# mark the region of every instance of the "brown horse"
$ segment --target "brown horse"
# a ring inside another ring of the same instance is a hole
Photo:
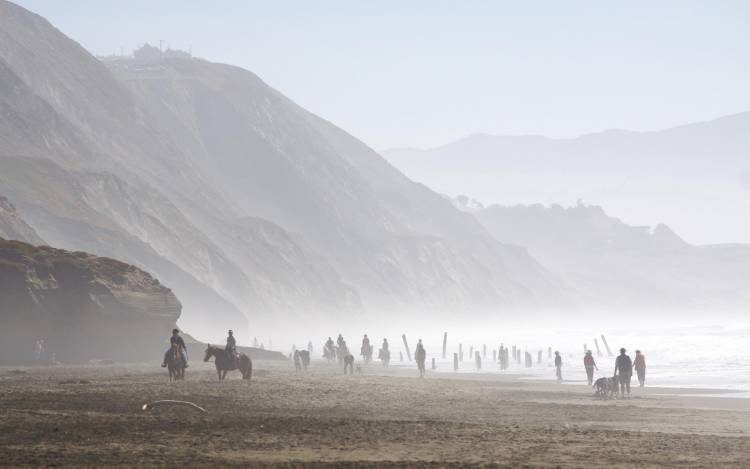
[[[215,365],[218,375],[220,381],[224,380],[228,371],[236,370],[240,371],[244,380],[250,380],[252,375],[252,361],[245,353],[238,353],[233,365],[230,365],[229,358],[226,351],[220,347],[208,345],[208,346],[205,352],[204,362],[208,362],[212,355],[215,359]]]
[[[184,380],[185,376],[185,368],[178,344],[173,344],[170,350],[166,353],[164,362],[168,369],[170,381]]]

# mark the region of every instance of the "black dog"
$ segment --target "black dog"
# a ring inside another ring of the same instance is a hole
[[[603,377],[596,380],[593,386],[595,390],[595,396],[603,398],[610,398],[615,396],[618,392],[619,380],[617,376],[610,377],[612,378]]]

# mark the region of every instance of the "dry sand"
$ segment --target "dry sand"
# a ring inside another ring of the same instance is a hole
[[[185,381],[171,385],[159,365],[61,367],[12,369],[0,367],[0,465],[88,465],[173,466],[284,465],[294,467],[319,466],[471,466],[476,465],[590,467],[662,466],[667,467],[747,467],[750,454],[750,400],[721,397],[697,397],[685,391],[658,389],[635,390],[632,401],[594,400],[589,387],[526,381],[496,374],[467,375],[431,374],[420,380],[414,371],[385,370],[378,365],[365,366],[363,375],[344,376],[339,368],[315,361],[308,373],[295,373],[289,363],[258,362],[252,383],[242,382],[235,373],[228,382],[218,383],[211,365],[194,362]],[[142,404],[159,399],[180,399],[194,402],[208,410],[206,415],[182,407],[141,412]]]

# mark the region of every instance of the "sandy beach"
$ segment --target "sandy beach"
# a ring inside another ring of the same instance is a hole
[[[290,363],[257,362],[252,383],[242,382],[236,374],[224,383],[217,382],[212,364],[193,362],[186,381],[170,384],[159,364],[0,368],[0,465],[84,466],[89,465],[156,466],[182,466],[281,465],[291,467],[326,466],[413,466],[452,467],[478,466],[641,467],[746,467],[750,448],[750,399],[703,396],[715,391],[655,388],[635,389],[631,400],[596,400],[586,385],[564,385],[497,374],[429,374],[425,379],[416,378],[416,370],[386,370],[376,363],[363,367],[362,375],[345,376],[338,367],[315,361],[307,373],[295,373]],[[206,415],[188,408],[162,408],[144,412],[140,406],[162,398],[191,401],[207,409]]]

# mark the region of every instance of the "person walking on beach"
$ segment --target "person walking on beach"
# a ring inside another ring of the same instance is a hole
[[[559,351],[555,351],[555,362],[554,360],[556,371],[556,375],[558,383],[562,382],[563,381],[561,369],[562,365],[562,361],[561,356]]]
[[[426,355],[426,351],[422,343],[422,339],[419,339],[416,347],[415,354],[415,359],[417,363],[421,379],[425,376],[426,371],[425,367]]]
[[[584,357],[584,364],[587,376],[589,386],[593,385],[594,370],[596,369],[598,372],[598,368],[596,364],[591,350],[587,350]]]
[[[615,376],[618,376],[620,387],[620,397],[625,398],[625,394],[627,391],[627,399],[630,399],[630,383],[632,376],[633,363],[630,357],[626,353],[626,348],[620,348],[620,355],[616,358],[615,369]]]
[[[645,384],[646,366],[645,360],[645,356],[640,350],[636,350],[636,355],[634,360],[633,367],[636,372],[640,387],[644,388]]]

